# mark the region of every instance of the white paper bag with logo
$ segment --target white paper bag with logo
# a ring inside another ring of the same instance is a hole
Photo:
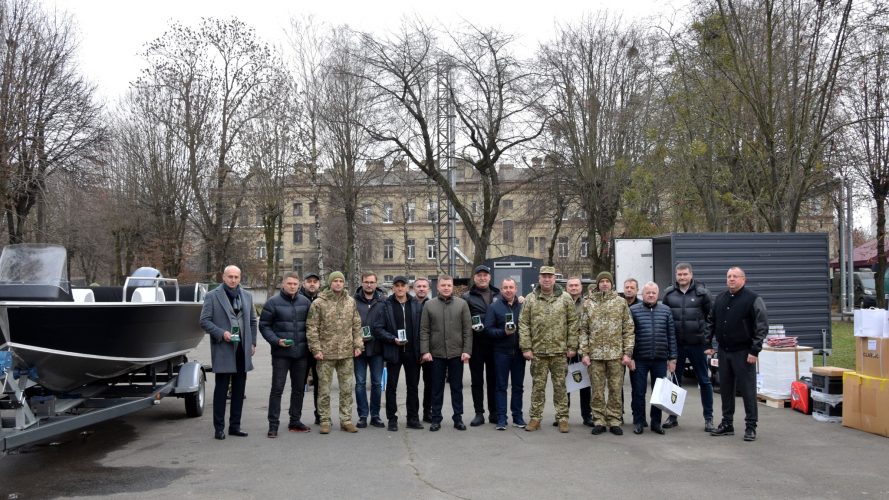
[[[670,415],[677,416],[681,416],[687,392],[669,379],[665,378],[657,378],[649,403],[653,406],[658,408]],[[675,373],[671,373],[672,380],[675,380]]]
[[[883,337],[883,325],[885,321],[886,314],[886,310],[880,309],[864,309],[860,310],[862,334],[857,336],[874,337]]]
[[[568,393],[576,391],[584,388],[591,387],[588,372],[588,368],[580,362],[568,365],[568,372],[566,378],[566,389]]]

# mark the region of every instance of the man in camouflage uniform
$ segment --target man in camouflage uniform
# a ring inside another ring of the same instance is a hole
[[[574,303],[569,294],[563,291],[561,287],[555,284],[555,268],[550,266],[544,266],[540,268],[539,285],[529,297],[524,301],[522,313],[519,318],[519,344],[524,357],[531,361],[532,391],[530,414],[531,419],[525,428],[526,432],[539,430],[545,401],[545,391],[547,375],[551,375],[553,390],[553,400],[560,432],[569,433],[567,395],[565,383],[567,372],[567,359],[575,355],[578,341],[577,334],[577,326],[578,318]]]
[[[603,272],[597,276],[597,291],[593,292],[585,304],[580,320],[579,354],[582,358],[582,362],[589,367],[590,382],[593,388],[592,403],[594,426],[591,433],[597,435],[605,431],[608,425],[612,434],[622,435],[621,423],[622,411],[621,395],[625,366],[632,366],[631,356],[634,349],[634,326],[627,302],[612,289],[613,279],[611,273]],[[605,392],[606,383],[608,388],[608,400],[606,405]]]
[[[329,278],[330,288],[320,293],[309,309],[306,326],[306,335],[309,348],[317,362],[319,376],[318,389],[320,390],[318,407],[321,423],[320,434],[329,434],[331,422],[330,409],[330,388],[334,370],[337,372],[340,394],[339,408],[341,429],[351,433],[357,432],[358,428],[351,423],[352,409],[352,392],[353,358],[360,355],[365,348],[361,332],[361,320],[354,299],[344,292],[345,281],[342,272],[332,272]]]

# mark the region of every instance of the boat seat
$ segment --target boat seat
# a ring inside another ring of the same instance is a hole
[[[140,287],[135,289],[132,296],[131,301],[135,303],[158,302],[165,302],[166,300],[164,292],[162,289],[157,289],[154,287]]]
[[[71,292],[74,302],[96,302],[95,297],[93,290],[80,288],[72,288]]]

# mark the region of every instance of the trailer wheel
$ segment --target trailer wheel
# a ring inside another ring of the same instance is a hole
[[[186,416],[194,418],[199,417],[203,414],[205,403],[205,383],[203,377],[201,377],[200,384],[197,392],[193,394],[189,394],[184,397],[185,401]]]

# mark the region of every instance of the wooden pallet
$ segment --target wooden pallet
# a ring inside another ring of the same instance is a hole
[[[760,403],[773,408],[791,408],[791,399],[776,399],[761,395],[757,395],[757,401]]]

